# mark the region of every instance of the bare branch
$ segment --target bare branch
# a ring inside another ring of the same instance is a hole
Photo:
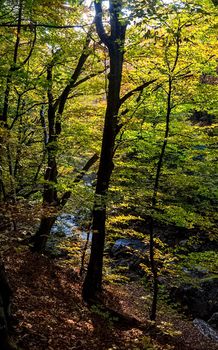
[[[34,37],[33,39],[31,48],[28,55],[27,56],[24,60],[19,66],[19,68],[20,68],[26,64],[29,60],[32,54],[36,41],[36,28],[34,28]]]
[[[77,183],[82,179],[85,174],[92,166],[98,160],[99,156],[96,154],[94,154],[86,163],[82,169],[79,173],[75,178],[73,182],[76,183]],[[71,191],[68,191],[64,193],[60,201],[60,207],[63,208],[63,207],[67,202],[71,195]]]
[[[145,82],[139,86],[134,89],[130,91],[126,94],[120,99],[120,106],[128,99],[136,92],[144,91],[142,90],[147,87],[156,81],[158,79],[154,79],[146,82]]]
[[[99,158],[99,156],[95,153],[87,162],[79,173],[75,178],[73,182],[76,183],[78,183],[89,169],[90,169],[92,165],[94,165]]]
[[[20,113],[19,112],[19,117],[23,115],[24,115],[30,111],[34,108],[38,106],[47,105],[48,105],[48,102],[37,102],[35,103],[31,106],[27,108],[24,112]]]
[[[62,92],[54,104],[54,107],[55,111],[58,107],[58,113],[61,115],[63,112],[66,101],[71,90],[74,86],[77,80],[78,79],[82,69],[90,53],[88,51],[89,45],[91,40],[90,35],[88,32],[86,39],[84,47],[81,55],[79,59],[76,67],[71,77],[69,82],[63,90]],[[91,33],[91,28],[90,31]]]
[[[95,19],[96,29],[99,36],[99,37],[103,43],[107,46],[109,46],[110,42],[110,38],[106,33],[103,25],[102,18],[102,1],[94,1],[95,10],[96,14]]]
[[[25,28],[30,28],[31,31],[32,29],[33,28],[42,27],[54,29],[70,29],[79,28],[83,28],[87,26],[90,26],[90,24],[82,25],[56,25],[44,23],[36,23],[30,22],[32,23],[21,24],[20,27]],[[15,28],[17,27],[17,24],[13,23],[0,23],[0,27],[4,27]]]
[[[81,79],[74,84],[73,87],[75,87],[92,78],[99,75],[100,74],[104,73],[105,71],[105,69],[102,70],[94,73],[92,73],[89,75]],[[106,69],[110,67],[108,66],[107,66]]]
[[[175,60],[173,66],[171,70],[171,73],[173,73],[177,65],[179,57],[180,48],[180,44],[181,30],[180,23],[179,23],[176,34],[176,51]]]

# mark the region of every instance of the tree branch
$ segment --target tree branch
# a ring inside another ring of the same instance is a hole
[[[98,159],[100,157],[96,154],[94,154],[87,162],[79,173],[75,178],[73,182],[76,183],[78,183],[82,178],[85,174]],[[66,191],[68,192],[65,192],[60,200],[60,208],[63,208],[64,206],[67,202],[71,195],[71,191]]]
[[[73,87],[75,87],[92,78],[96,76],[105,72],[105,69],[94,73],[92,73],[89,75],[81,79],[74,84]],[[109,68],[107,65],[106,69]]]
[[[91,39],[90,37],[90,33],[88,33],[86,39],[84,47],[81,55],[79,59],[76,67],[71,77],[69,82],[63,90],[62,92],[54,104],[54,107],[55,111],[58,107],[58,113],[61,115],[63,112],[66,101],[71,90],[76,82],[87,59],[89,55],[89,52],[87,52]]]
[[[145,82],[139,86],[134,89],[130,91],[126,94],[120,99],[120,106],[128,99],[136,92],[144,91],[142,90],[147,87],[156,81],[158,79],[154,79],[146,82]]]
[[[19,66],[19,68],[20,68],[26,64],[29,60],[32,54],[36,41],[36,28],[34,28],[34,37],[33,39],[31,48],[28,55],[27,56],[24,60]]]
[[[102,12],[103,14],[102,7],[102,1],[94,1],[95,11],[96,12],[95,19],[96,30],[99,36],[99,37],[104,44],[108,47],[110,43],[110,38],[106,33],[103,25],[102,18]]]
[[[98,160],[99,156],[96,154],[94,154],[87,162],[79,173],[75,178],[73,182],[76,183],[78,183],[82,178],[85,174],[96,161]]]
[[[83,27],[88,26],[91,24],[83,25],[55,25],[51,24],[35,23],[31,22],[31,23],[24,24],[24,23],[19,26],[26,29],[29,28],[30,30],[33,28],[42,27],[54,29],[68,29],[81,28],[85,28]],[[15,28],[17,27],[17,24],[13,23],[2,23],[1,22],[0,27],[4,27]]]

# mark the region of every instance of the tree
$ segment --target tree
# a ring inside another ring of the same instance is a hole
[[[95,20],[96,28],[99,37],[108,49],[110,60],[110,70],[108,80],[109,80],[106,111],[101,152],[100,161],[97,178],[97,182],[95,196],[95,201],[93,209],[93,234],[91,254],[87,272],[83,287],[83,298],[87,302],[95,298],[97,292],[101,291],[103,259],[105,237],[106,203],[110,179],[113,169],[113,156],[115,140],[118,130],[118,116],[120,105],[120,92],[122,75],[124,48],[126,29],[126,23],[121,21],[122,7],[122,1],[115,1],[111,0],[109,4],[110,20],[110,27],[111,33],[109,36],[105,31],[102,19],[103,14],[102,1],[94,1],[96,14]]]
[[[102,278],[103,256],[105,240],[105,226],[106,218],[107,196],[112,172],[114,167],[113,160],[115,149],[115,143],[116,137],[122,126],[119,122],[119,112],[123,103],[135,93],[142,91],[156,80],[147,81],[136,88],[128,92],[122,97],[120,97],[124,56],[125,48],[125,38],[127,25],[127,21],[123,15],[125,7],[123,1],[111,0],[109,4],[110,30],[110,34],[107,34],[103,24],[103,12],[102,1],[94,1],[96,14],[95,19],[96,29],[100,39],[108,49],[110,64],[110,70],[108,76],[107,104],[106,109],[100,160],[97,177],[97,180],[93,210],[93,220],[92,227],[93,233],[91,253],[88,268],[83,287],[83,299],[88,302],[96,299],[97,294],[101,291],[102,285]]]
[[[163,13],[157,17],[154,27],[144,34],[145,46],[145,57],[148,69],[153,65],[152,72],[157,79],[159,83],[152,91],[145,95],[146,105],[142,104],[140,110],[135,112],[141,120],[141,133],[138,129],[134,132],[134,125],[126,131],[126,135],[135,136],[135,142],[138,146],[132,145],[133,150],[128,163],[132,162],[133,172],[131,180],[127,185],[130,189],[139,168],[138,187],[142,185],[142,177],[144,177],[145,195],[139,198],[137,203],[134,187],[132,197],[136,204],[131,209],[137,213],[137,206],[141,207],[139,214],[145,217],[145,226],[149,221],[150,241],[150,261],[153,278],[153,299],[150,318],[154,321],[156,317],[156,313],[158,286],[158,264],[155,258],[155,223],[160,220],[164,210],[164,203],[169,195],[169,186],[167,186],[174,165],[175,169],[178,165],[175,160],[172,151],[166,154],[169,137],[169,127],[172,122],[174,138],[176,133],[176,124],[180,119],[184,128],[185,122],[184,117],[188,115],[195,104],[194,98],[200,100],[200,92],[195,90],[199,84],[202,69],[207,69],[205,63],[214,67],[216,44],[212,49],[213,25],[209,14],[209,27],[202,27],[201,18],[196,10],[194,19],[190,20],[189,15],[184,9],[181,13],[176,7],[164,15],[165,26],[161,19]],[[208,29],[211,31],[210,41],[211,45],[210,49],[203,54],[202,40],[207,36]],[[154,154],[154,145],[155,139],[162,144],[159,154]],[[192,57],[187,57],[190,47],[190,42],[196,46],[192,51]],[[145,170],[140,169],[143,157],[148,163]],[[165,113],[165,126],[157,129],[157,125],[164,124],[162,119]],[[171,197],[173,203],[177,202],[179,192],[175,198]],[[152,182],[154,183],[152,191],[147,195]],[[175,222],[178,217],[176,211],[173,214]],[[150,168],[152,168],[153,175],[149,178]],[[180,167],[179,182],[183,171]],[[170,220],[169,213],[163,219]],[[176,181],[172,186],[175,192]],[[153,133],[150,125],[153,121]],[[151,204],[146,209],[146,202]],[[201,59],[198,55],[202,49]],[[146,147],[143,151],[143,142]],[[154,158],[157,163],[152,163]],[[191,11],[195,12],[195,6]],[[201,32],[199,36],[199,28],[201,28]],[[128,142],[128,136],[126,140],[120,140]],[[127,176],[125,173],[124,179],[126,180]],[[180,191],[185,190],[181,186]],[[137,204],[142,202],[143,206]],[[146,44],[150,40],[150,45]],[[187,141],[183,141],[183,146]],[[184,204],[180,202],[181,207]],[[140,46],[142,56],[142,50]]]
[[[57,214],[66,203],[72,193],[68,191],[63,194],[62,198],[58,198],[57,183],[57,178],[58,174],[56,157],[57,157],[58,138],[61,132],[61,120],[68,97],[73,88],[74,88],[92,77],[88,76],[78,81],[78,79],[82,71],[84,65],[90,53],[89,46],[91,40],[90,33],[88,33],[83,50],[75,69],[69,81],[57,99],[55,100],[52,92],[53,74],[53,69],[55,62],[55,56],[53,59],[48,65],[47,70],[47,76],[48,88],[47,92],[48,100],[48,140],[46,147],[48,155],[47,168],[44,177],[45,185],[44,183],[43,202],[45,213],[41,220],[40,225],[33,239],[34,245],[34,251],[41,251],[45,248],[46,242],[51,230],[52,226],[57,218]]]
[[[7,136],[10,140],[10,129],[14,126],[9,127],[9,108],[11,93],[13,89],[13,81],[15,74],[21,70],[29,61],[32,55],[36,41],[36,29],[33,29],[33,37],[30,43],[29,53],[25,51],[25,56],[19,54],[20,43],[21,39],[21,35],[22,17],[24,10],[24,2],[21,0],[16,3],[18,12],[17,16],[16,33],[16,37],[14,45],[12,59],[10,56],[10,60],[12,60],[9,65],[8,71],[6,75],[6,84],[3,96],[2,110],[0,114],[0,125],[5,129],[2,133],[4,136],[5,132]],[[12,194],[14,201],[16,197],[16,191],[13,180],[14,172],[16,173],[16,168],[13,163],[10,144],[6,141],[3,135],[0,140],[0,144],[6,143],[6,151],[8,163],[8,167]],[[0,198],[6,198],[6,192],[2,174],[0,176]],[[17,107],[18,112],[20,105],[20,98],[18,98]],[[2,154],[4,154],[4,147],[2,147]],[[11,12],[14,12],[14,8],[13,8]]]
[[[86,34],[86,24],[84,29],[82,25],[77,26],[78,17],[83,13],[78,10],[79,6],[74,3],[73,12],[63,6],[61,1],[55,2],[54,10],[48,8],[48,4],[40,2],[30,5],[28,1],[21,1],[16,3],[15,10],[19,9],[18,25],[13,58],[13,83],[12,79],[11,66],[9,70],[4,97],[4,108],[2,117],[5,121],[4,126],[12,136],[6,143],[8,150],[8,155],[11,185],[11,190],[6,193],[13,191],[14,197],[19,196],[27,198],[42,188],[41,175],[44,163],[47,159],[47,166],[44,176],[43,200],[44,212],[40,226],[34,239],[36,250],[42,250],[58,212],[63,207],[70,195],[70,191],[65,191],[58,199],[58,166],[57,162],[58,150],[58,140],[60,136],[64,109],[73,89],[78,91],[80,86],[105,70],[103,66],[98,64],[98,60],[92,60],[96,66],[91,72],[89,68],[85,71],[85,64],[92,51],[91,43],[92,25],[88,25],[89,30]],[[18,56],[18,50],[21,44],[21,34],[29,30],[35,34],[28,56],[23,58]],[[62,66],[69,67],[68,62],[65,63],[68,52],[71,56],[71,62],[70,66],[74,66],[73,73],[68,70],[64,72]],[[3,176],[6,177],[5,167],[1,168],[2,175],[0,184],[5,198],[6,194]],[[35,165],[34,158],[29,162],[29,154],[24,152],[25,145],[31,149],[30,153],[37,153]],[[16,21],[12,20],[1,24],[7,28],[16,28]],[[72,45],[67,45],[66,41],[67,35],[63,31],[71,30]],[[49,23],[42,23],[41,11],[44,7],[45,13],[44,20],[49,18]],[[64,25],[67,18],[73,19],[76,25]],[[22,168],[21,164],[26,162],[28,169],[26,174]],[[43,144],[41,151],[39,140],[43,134]],[[40,58],[37,50],[42,50],[45,54]],[[54,30],[61,28],[62,32],[54,35]],[[63,13],[63,18],[58,18],[58,11]],[[27,72],[22,70],[26,68],[25,63],[28,63]],[[13,147],[9,144],[11,139],[13,140]],[[58,24],[52,24],[58,19]],[[80,176],[76,176],[75,183]],[[73,56],[71,51],[72,47],[74,51]],[[29,5],[31,11],[27,11]],[[36,41],[36,30],[37,32],[37,44]],[[78,32],[75,28],[80,28]],[[17,62],[19,57],[21,62]]]
[[[7,278],[3,262],[1,259],[0,264],[0,338],[1,346],[2,350],[11,350],[16,349],[15,345],[13,345],[9,338],[8,331],[9,326],[10,322],[10,306],[12,294],[12,291]]]

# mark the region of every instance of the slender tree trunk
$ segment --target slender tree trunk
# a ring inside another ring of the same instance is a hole
[[[93,232],[91,252],[88,268],[83,287],[83,298],[87,303],[96,299],[97,295],[101,290],[102,284],[103,252],[104,254],[105,234],[106,208],[107,196],[111,175],[114,167],[113,160],[115,141],[118,125],[118,114],[120,106],[120,90],[122,77],[123,55],[123,48],[125,37],[126,26],[120,23],[121,7],[121,1],[110,1],[111,33],[109,38],[102,28],[102,15],[101,2],[95,2],[96,14],[96,27],[100,37],[108,48],[110,59],[110,67],[107,104],[103,134],[100,160],[97,178],[97,182],[95,194],[95,200],[93,210]]]
[[[33,251],[40,252],[44,250],[49,236],[51,231],[51,229],[56,220],[57,216],[57,214],[53,214],[53,217],[50,212],[49,216],[44,216],[41,218],[40,225],[34,237],[34,244]]]
[[[43,135],[44,133],[43,141],[42,158],[38,166],[35,174],[33,180],[33,191],[38,179],[39,174],[45,161],[46,155],[46,149],[48,141],[48,136],[46,123],[45,118],[45,107],[43,104],[40,110],[40,117],[41,125],[43,129]]]
[[[23,0],[18,0],[18,15],[17,24],[16,37],[13,54],[13,60],[10,65],[7,76],[3,104],[2,113],[0,113],[0,122],[7,131],[8,133],[7,138],[10,139],[10,131],[13,126],[13,122],[10,128],[8,124],[9,110],[9,104],[11,92],[11,88],[13,81],[13,76],[15,72],[16,72],[23,66],[28,62],[32,54],[36,40],[36,29],[35,31],[34,40],[33,38],[32,46],[26,58],[20,63],[18,63],[18,59],[19,55],[18,55],[20,43],[22,23],[23,4]],[[0,140],[0,144],[6,143],[6,149],[8,161],[8,167],[10,176],[11,188],[14,198],[12,199],[16,200],[16,191],[14,179],[13,158],[12,160],[10,143],[7,143],[1,136]],[[4,185],[1,184],[0,191],[3,191]],[[18,101],[19,105],[20,98],[19,96]],[[4,198],[6,198],[6,194],[4,194]],[[4,150],[0,150],[3,153]],[[15,116],[15,120],[17,119]],[[2,160],[0,157],[0,161]],[[1,193],[0,196],[1,198]]]
[[[58,198],[57,183],[58,170],[57,166],[58,138],[61,133],[61,119],[69,94],[76,84],[79,85],[78,79],[85,63],[90,54],[88,49],[91,40],[90,33],[88,33],[86,39],[81,55],[79,58],[77,65],[68,83],[58,98],[54,101],[52,86],[53,79],[52,72],[54,64],[54,58],[48,67],[47,71],[48,93],[47,91],[48,101],[48,141],[44,125],[45,125],[44,116],[45,115],[41,114],[41,122],[44,129],[44,141],[46,142],[47,158],[47,166],[44,177],[45,185],[44,183],[43,201],[43,205],[48,213],[42,216],[40,225],[33,239],[33,251],[40,252],[44,250],[52,227],[60,211],[63,207],[70,196],[70,191],[66,192],[61,198]]]
[[[2,263],[2,259],[0,262],[0,348],[3,350],[9,350],[16,349],[16,348],[12,343],[9,338],[8,332],[8,328],[10,323],[10,316],[11,318],[10,309],[11,299],[12,295],[12,291],[7,278],[3,262]]]
[[[10,68],[8,74],[6,83],[6,87],[4,96],[3,111],[2,115],[0,119],[4,122],[5,127],[8,128],[8,115],[9,99],[11,88],[11,87],[13,72],[17,70],[16,64],[17,64],[18,55],[18,51],[20,42],[21,24],[22,20],[22,1],[20,1],[19,4],[18,18],[17,29],[16,40],[14,48],[13,63]]]
[[[6,199],[6,194],[5,187],[3,179],[3,173],[1,169],[0,170],[0,201],[5,201]]]
[[[43,204],[45,212],[41,219],[40,225],[33,239],[33,250],[39,252],[44,251],[46,243],[52,227],[56,219],[57,215],[58,198],[56,185],[57,183],[57,164],[56,160],[57,152],[57,141],[58,135],[55,128],[55,122],[56,118],[54,104],[54,100],[52,92],[52,78],[53,62],[47,68],[48,95],[48,100],[49,104],[48,111],[48,141],[45,146],[47,151],[47,166],[44,177],[44,181]],[[44,134],[44,142],[45,140],[45,136]]]
[[[22,1],[20,1],[19,4],[18,18],[17,29],[15,45],[14,47],[13,62],[10,67],[7,75],[6,86],[4,94],[3,109],[1,114],[0,112],[0,123],[7,131],[8,129],[8,118],[9,100],[11,89],[11,88],[13,73],[17,69],[16,67],[18,55],[18,52],[20,41],[21,24],[22,18]],[[10,148],[10,146],[7,142],[7,151],[6,149],[7,154],[9,171],[10,177],[10,181],[13,193],[15,192],[14,189],[14,185],[12,177],[13,176],[12,163]],[[1,178],[0,183],[0,192],[1,190],[0,197],[1,197],[5,199],[6,198],[5,187],[2,179]],[[4,144],[5,142],[4,137],[0,137],[0,144]],[[0,151],[3,155],[4,150],[3,147],[0,147]],[[0,157],[0,161],[2,161],[2,154]]]
[[[175,55],[172,65],[170,62],[168,55],[169,54],[168,50],[170,46],[169,43],[166,45],[165,52],[165,61],[168,71],[168,84],[167,99],[166,114],[165,133],[161,151],[157,167],[154,186],[152,199],[152,203],[151,207],[153,212],[155,211],[157,202],[157,195],[159,187],[159,183],[165,152],[168,140],[170,124],[170,119],[172,108],[172,95],[173,79],[174,73],[178,63],[180,51],[181,27],[180,21],[179,20],[177,30],[174,35],[175,51]],[[156,263],[155,258],[155,253],[154,230],[154,221],[152,216],[150,223],[150,259],[151,269],[153,277],[153,296],[150,315],[150,319],[154,321],[156,320],[156,315],[158,295],[158,275]]]
[[[22,1],[20,1],[19,4],[18,18],[17,29],[16,40],[14,48],[13,62],[8,72],[6,84],[6,87],[4,95],[3,111],[0,117],[0,121],[2,121],[3,122],[5,127],[8,128],[8,117],[9,99],[10,95],[11,87],[13,72],[17,70],[16,64],[17,64],[18,55],[18,51],[20,42],[21,24],[22,20]]]
[[[22,135],[23,123],[23,119],[21,115],[20,118],[19,117],[20,108],[21,102],[21,94],[18,95],[18,96],[16,112],[16,116],[15,116],[14,120],[19,120],[18,135],[18,142],[16,151],[16,155],[14,165],[14,177],[17,182],[18,180],[18,184],[19,184],[19,180],[18,178],[20,174],[19,175],[20,166],[20,162],[22,154]],[[22,111],[23,113],[23,108]]]
[[[87,236],[85,244],[83,248],[81,259],[80,276],[82,276],[83,275],[85,262],[86,254],[90,238],[91,228],[92,222],[90,222],[89,226],[88,224],[87,232]]]
[[[171,104],[172,86],[172,82],[171,77],[169,77],[168,86],[167,104],[166,123],[164,139],[157,167],[153,192],[152,201],[152,211],[156,210],[157,198],[157,194],[159,187],[159,182],[166,148],[169,134],[170,117],[171,111]],[[154,231],[154,222],[153,217],[151,217],[149,226],[150,230],[150,259],[151,269],[153,277],[153,295],[150,315],[150,319],[154,321],[156,319],[156,315],[158,295],[158,275],[156,263],[155,258],[155,254]]]
[[[45,249],[46,243],[51,231],[51,229],[57,217],[58,209],[58,198],[56,185],[57,183],[57,175],[58,175],[56,158],[57,154],[57,136],[55,129],[55,112],[52,104],[51,104],[48,111],[49,135],[47,146],[46,145],[48,158],[47,161],[47,167],[44,178],[45,183],[44,185],[43,200],[43,204],[45,212],[41,219],[40,225],[34,237],[34,246],[33,250],[39,252],[43,251]]]

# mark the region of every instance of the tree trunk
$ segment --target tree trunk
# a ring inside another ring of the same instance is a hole
[[[171,108],[172,85],[172,78],[169,76],[168,84],[167,103],[166,121],[165,128],[165,133],[161,151],[158,162],[156,172],[155,181],[152,198],[152,211],[156,210],[157,199],[157,195],[159,188],[159,184],[164,158],[166,148],[168,140],[170,123]],[[150,314],[150,319],[155,322],[156,319],[156,315],[158,296],[158,273],[155,258],[155,252],[154,229],[154,221],[152,216],[150,222],[150,260],[151,268],[153,279],[153,289],[152,302]]]
[[[52,72],[54,64],[54,60],[47,66],[47,71],[48,93],[47,91],[49,105],[48,110],[48,141],[45,146],[47,151],[47,166],[44,177],[43,205],[45,208],[45,213],[41,219],[40,225],[33,239],[33,246],[32,250],[38,252],[42,252],[45,248],[46,243],[52,227],[56,219],[57,215],[54,214],[55,208],[58,204],[58,199],[56,186],[57,182],[57,175],[58,175],[56,158],[57,154],[57,140],[59,135],[56,131],[56,115],[54,105],[54,99],[52,91],[52,80],[53,82]],[[46,141],[45,136],[44,137],[44,141]]]
[[[19,3],[18,18],[16,38],[14,49],[13,60],[10,67],[7,75],[6,86],[4,94],[3,109],[1,113],[0,114],[0,125],[4,127],[7,131],[8,129],[8,117],[9,101],[11,89],[13,74],[18,68],[16,67],[18,56],[18,50],[20,42],[20,37],[22,17],[22,2],[20,1]],[[12,168],[12,162],[10,152],[10,147],[6,140],[1,135],[0,139],[0,162],[2,162],[2,153],[3,155],[5,151],[4,149],[1,145],[2,144],[6,143],[7,145],[7,153],[9,164],[8,162],[10,179],[11,184],[11,188],[14,193],[14,186],[12,177],[13,173]],[[0,198],[6,198],[5,187],[3,181],[1,177],[0,184]]]
[[[41,219],[40,225],[34,237],[33,243],[34,242],[32,251],[41,252],[45,249],[47,241],[51,231],[51,229],[56,220],[57,216],[58,215],[55,215],[51,216],[43,216]]]
[[[9,350],[16,349],[16,348],[11,342],[9,339],[8,333],[8,329],[10,321],[11,314],[10,313],[10,306],[12,294],[12,291],[7,278],[3,262],[0,259],[0,346],[1,350]]]
[[[110,180],[114,165],[113,160],[115,140],[117,134],[118,124],[118,114],[120,106],[120,90],[122,77],[123,55],[123,48],[125,37],[126,26],[121,24],[119,18],[121,14],[121,1],[110,1],[111,31],[110,37],[104,32],[102,32],[102,21],[99,25],[99,19],[101,22],[102,11],[100,2],[95,2],[96,14],[96,25],[98,33],[100,37],[108,48],[110,60],[110,67],[107,104],[100,159],[95,196],[95,200],[93,210],[93,232],[91,252],[88,268],[83,287],[83,298],[87,303],[96,299],[97,295],[101,290],[102,284],[102,278],[103,258],[105,239],[106,206],[107,198],[107,194]]]
[[[48,153],[47,167],[44,178],[45,183],[44,185],[43,200],[43,204],[45,208],[45,213],[41,219],[40,225],[33,239],[33,251],[41,252],[45,249],[46,243],[50,233],[52,227],[57,217],[58,209],[58,198],[56,186],[57,182],[57,165],[56,161],[57,145],[57,135],[55,134],[54,127],[55,113],[54,115],[53,110],[48,110],[49,130],[49,140],[47,146],[47,155]]]
[[[72,75],[70,80],[58,98],[54,100],[52,88],[53,78],[53,69],[55,62],[55,56],[47,68],[47,75],[48,89],[47,93],[48,101],[48,136],[45,132],[45,122],[43,113],[41,113],[41,122],[44,129],[44,140],[48,158],[47,162],[47,166],[44,177],[45,182],[43,196],[43,205],[48,208],[48,216],[43,216],[38,230],[33,238],[33,251],[42,252],[44,249],[52,227],[60,211],[63,207],[70,196],[70,192],[69,191],[64,194],[61,199],[58,198],[57,183],[58,171],[57,166],[58,138],[61,133],[61,119],[69,94],[77,82],[83,67],[89,55],[88,48],[91,40],[90,33],[88,33],[83,50],[76,67]],[[50,206],[51,212],[55,210],[55,215],[49,213],[49,208]]]

